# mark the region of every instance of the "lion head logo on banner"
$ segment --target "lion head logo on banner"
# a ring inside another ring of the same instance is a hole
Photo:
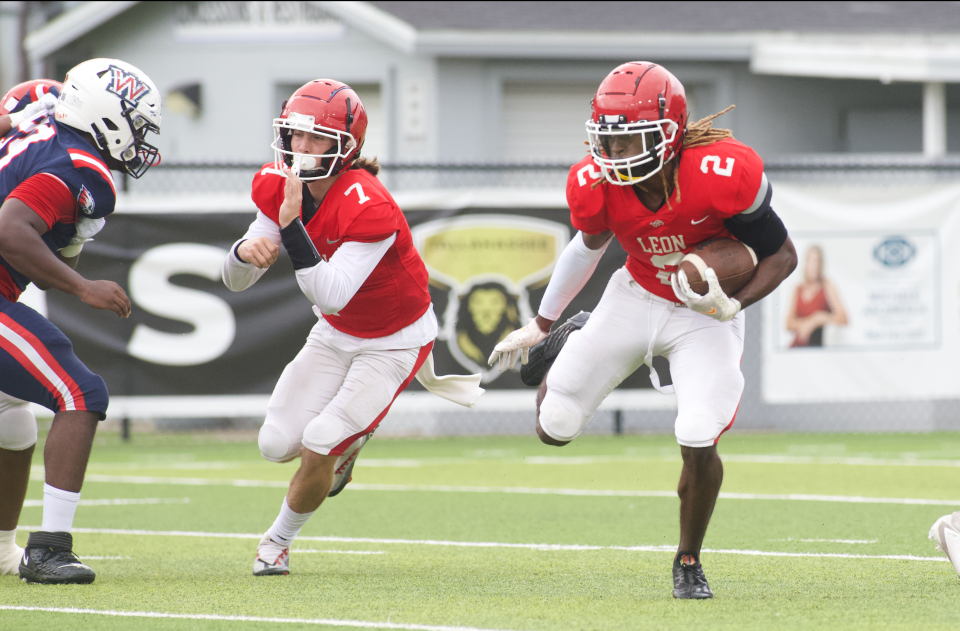
[[[429,271],[431,284],[448,292],[448,305],[443,315],[439,340],[446,343],[451,354],[464,368],[482,374],[484,383],[492,382],[500,375],[498,369],[487,366],[487,360],[495,345],[513,330],[522,326],[533,316],[527,290],[547,281],[561,252],[569,240],[569,230],[564,224],[521,215],[463,215],[424,223],[412,229],[414,241]]]
[[[472,287],[458,296],[459,306],[455,325],[457,346],[462,353],[478,364],[484,364],[492,352],[495,345],[515,329],[522,326],[519,307],[519,296],[511,293],[501,284],[494,282],[486,282]]]

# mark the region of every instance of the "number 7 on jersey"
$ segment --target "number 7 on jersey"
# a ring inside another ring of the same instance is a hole
[[[370,200],[370,198],[365,195],[362,187],[360,183],[354,183],[345,192],[344,196],[349,196],[352,191],[356,190],[359,197],[359,204],[361,205]]]

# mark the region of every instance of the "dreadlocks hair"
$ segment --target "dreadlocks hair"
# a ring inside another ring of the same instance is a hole
[[[684,136],[681,149],[693,148],[708,145],[729,138],[733,138],[733,134],[731,130],[722,128],[712,128],[713,120],[735,108],[735,105],[731,105],[723,110],[687,125]]]
[[[376,156],[372,158],[368,158],[361,156],[350,166],[350,169],[363,169],[367,171],[372,175],[376,177],[380,171],[381,167]]]
[[[730,106],[721,111],[701,119],[693,123],[688,124],[684,131],[684,137],[677,155],[678,160],[683,150],[709,145],[725,139],[733,138],[732,130],[721,128],[713,128],[713,120],[735,108],[735,104]],[[660,172],[666,197],[666,205],[672,209],[670,202],[671,188],[668,183],[663,168]],[[679,174],[679,168],[675,168],[673,174],[672,190],[677,190],[678,203],[681,199],[678,180]],[[591,186],[591,190],[606,182],[604,178],[596,180]]]

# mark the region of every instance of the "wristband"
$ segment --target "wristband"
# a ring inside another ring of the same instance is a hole
[[[300,218],[297,218],[286,227],[280,229],[281,240],[291,259],[295,271],[317,265],[322,260],[310,239]]]
[[[247,239],[242,239],[237,242],[233,249],[233,253],[235,257],[239,262],[244,263],[248,263],[242,259],[239,254],[239,248]]]

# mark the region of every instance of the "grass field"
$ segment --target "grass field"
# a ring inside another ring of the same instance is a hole
[[[960,629],[960,579],[926,536],[934,519],[960,508],[960,434],[778,435],[730,433],[720,443],[727,474],[706,542],[703,563],[717,598],[704,602],[676,601],[671,597],[671,563],[678,535],[676,485],[680,468],[679,451],[672,436],[582,437],[564,449],[547,449],[532,437],[373,441],[363,450],[348,490],[323,506],[293,546],[290,577],[252,577],[251,568],[257,540],[274,519],[296,463],[278,466],[261,460],[254,441],[224,441],[213,435],[137,435],[129,445],[108,434],[98,437],[76,521],[75,549],[99,574],[91,586],[37,586],[0,576],[0,629],[307,629],[342,628],[558,630],[641,629]],[[41,522],[42,468],[36,467],[21,522],[27,529]],[[102,613],[36,611],[17,608],[83,609]],[[119,617],[117,612],[139,612],[143,617]]]

